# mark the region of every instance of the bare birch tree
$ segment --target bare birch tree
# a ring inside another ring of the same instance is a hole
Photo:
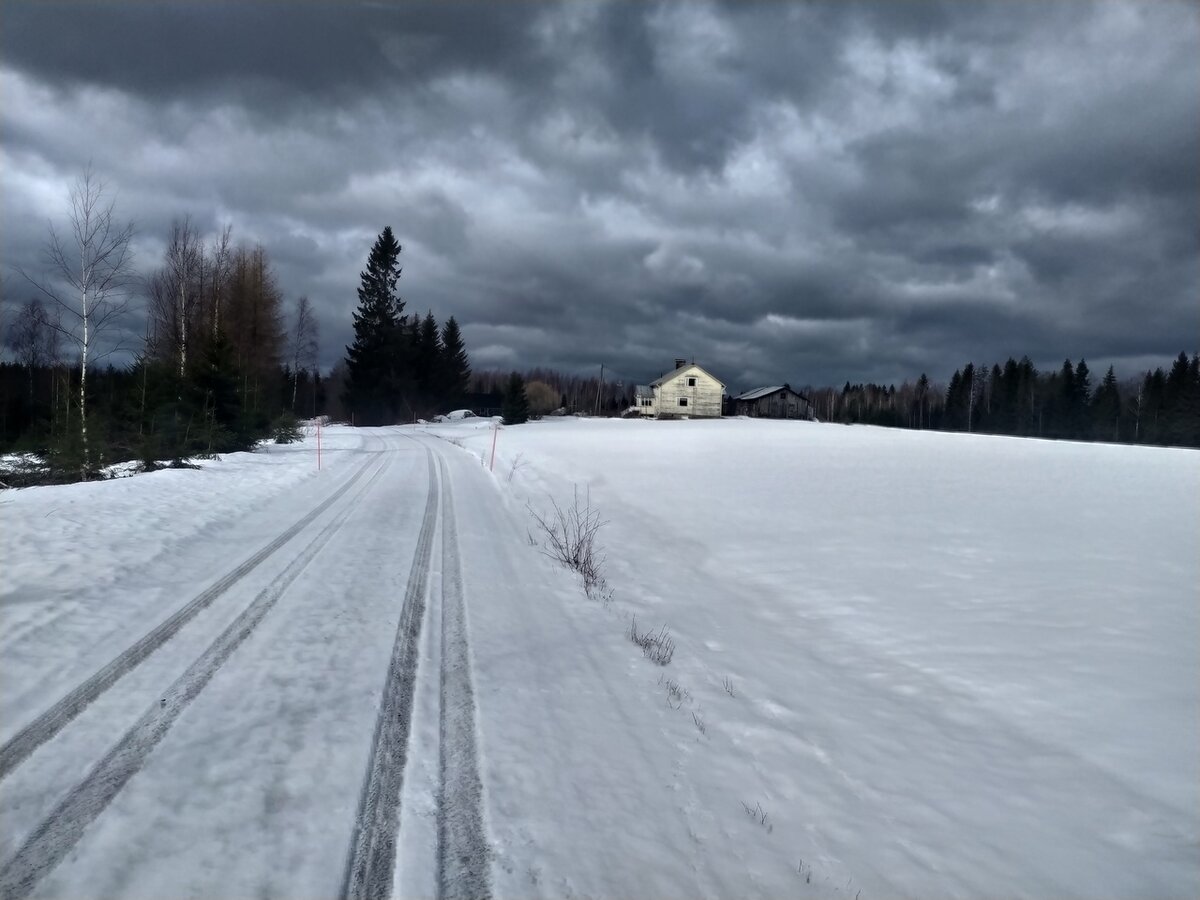
[[[115,201],[109,198],[105,185],[89,165],[71,188],[69,194],[69,235],[63,236],[50,224],[44,259],[50,271],[46,277],[38,278],[22,273],[65,316],[66,324],[57,326],[61,334],[75,345],[78,351],[80,377],[79,382],[80,436],[83,453],[81,475],[86,479],[91,466],[87,421],[87,367],[93,360],[97,342],[103,333],[126,309],[131,276],[132,222],[120,223],[115,216]]]
[[[56,323],[38,298],[31,298],[21,308],[8,330],[5,341],[13,353],[18,365],[28,370],[28,386],[30,403],[34,401],[34,380],[36,370],[50,365],[55,352],[56,336],[52,333]]]
[[[148,279],[146,290],[149,301],[148,314],[152,322],[148,352],[159,361],[169,363],[177,370],[181,385],[185,380],[197,348],[201,349],[209,335],[209,321],[213,323],[211,337],[215,339],[219,326],[220,310],[228,274],[230,254],[228,228],[213,242],[211,257],[188,217],[173,223],[162,266]]]
[[[308,296],[300,296],[297,301],[295,320],[291,337],[293,390],[292,401],[292,411],[295,412],[299,374],[301,370],[315,369],[317,363],[318,343],[317,323]]]
[[[216,341],[220,328],[220,321],[224,287],[229,276],[232,250],[231,241],[232,224],[227,224],[222,230],[220,236],[214,240],[212,250],[211,305],[210,317],[212,339]]]
[[[177,221],[172,224],[171,238],[167,246],[165,273],[170,283],[173,303],[175,307],[174,315],[176,329],[177,361],[181,383],[186,377],[188,357],[189,321],[195,316],[197,295],[200,289],[201,249],[199,240],[191,226],[190,219],[186,218],[181,222]]]

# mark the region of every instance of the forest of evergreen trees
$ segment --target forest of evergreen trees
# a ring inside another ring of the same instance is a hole
[[[1166,372],[1161,367],[1121,384],[1110,366],[1097,384],[1083,358],[1076,365],[1067,359],[1057,371],[1039,372],[1027,357],[987,367],[969,364],[954,372],[944,392],[932,385],[924,374],[915,384],[891,385],[861,384],[808,391],[818,417],[829,421],[1033,437],[1200,447],[1200,357],[1181,352]]]
[[[354,340],[347,350],[344,368],[336,373],[339,401],[338,416],[358,425],[382,425],[425,418],[462,406],[468,390],[471,371],[459,326],[452,315],[440,329],[431,311],[422,318],[409,319],[397,289],[401,248],[389,226],[382,231],[370,251],[366,269],[360,274],[359,305],[353,316]]]

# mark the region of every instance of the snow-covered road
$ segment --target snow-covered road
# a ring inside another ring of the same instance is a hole
[[[402,782],[414,690],[429,680],[443,697],[439,779],[430,788],[454,800],[430,845],[408,853],[444,895],[484,896],[489,890],[463,592],[448,472],[429,447],[409,436],[383,431],[349,443],[329,472],[272,496],[254,498],[241,523],[208,509],[202,528],[189,528],[187,499],[173,511],[174,541],[115,542],[112,569],[82,581],[108,584],[107,604],[78,600],[51,620],[6,616],[4,655],[27,670],[4,698],[5,745],[0,752],[4,814],[0,896],[385,896],[392,890]],[[417,665],[427,597],[444,598],[442,666]],[[154,588],[117,595],[116,586],[184,583],[165,574],[208,571],[210,584],[193,596],[173,599]],[[71,512],[76,525],[105,515],[103,490]],[[210,503],[237,512],[242,500],[216,497]],[[20,607],[20,588],[6,593],[6,612]],[[112,523],[138,538],[141,528],[127,520]],[[238,540],[212,540],[213,532],[238,531]],[[35,539],[17,529],[13,544]],[[436,567],[439,593],[429,593]]]

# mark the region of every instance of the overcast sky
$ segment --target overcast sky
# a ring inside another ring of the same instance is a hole
[[[118,211],[138,224],[137,263],[144,271],[159,265],[169,222],[186,214],[206,232],[232,222],[235,238],[266,247],[288,301],[307,293],[319,310],[324,367],[344,353],[360,270],[376,234],[389,223],[403,245],[401,291],[409,311],[459,318],[475,368],[606,369],[633,382],[655,377],[677,356],[694,358],[734,389],[787,381],[794,385],[913,379],[923,371],[939,382],[968,360],[989,362],[1026,354],[1045,367],[1082,356],[1127,375],[1196,348],[1200,337],[1200,4],[1179,2],[639,3],[416,3],[326,7],[313,4],[27,4],[4,0],[0,13],[0,189],[5,301],[20,302],[29,292],[9,266],[36,268],[48,221],[64,222],[67,189],[88,161],[118,193]]]

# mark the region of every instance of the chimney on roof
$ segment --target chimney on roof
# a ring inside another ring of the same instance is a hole
[[[675,358],[674,363],[674,367],[676,370],[686,365],[686,359],[680,358]]]

